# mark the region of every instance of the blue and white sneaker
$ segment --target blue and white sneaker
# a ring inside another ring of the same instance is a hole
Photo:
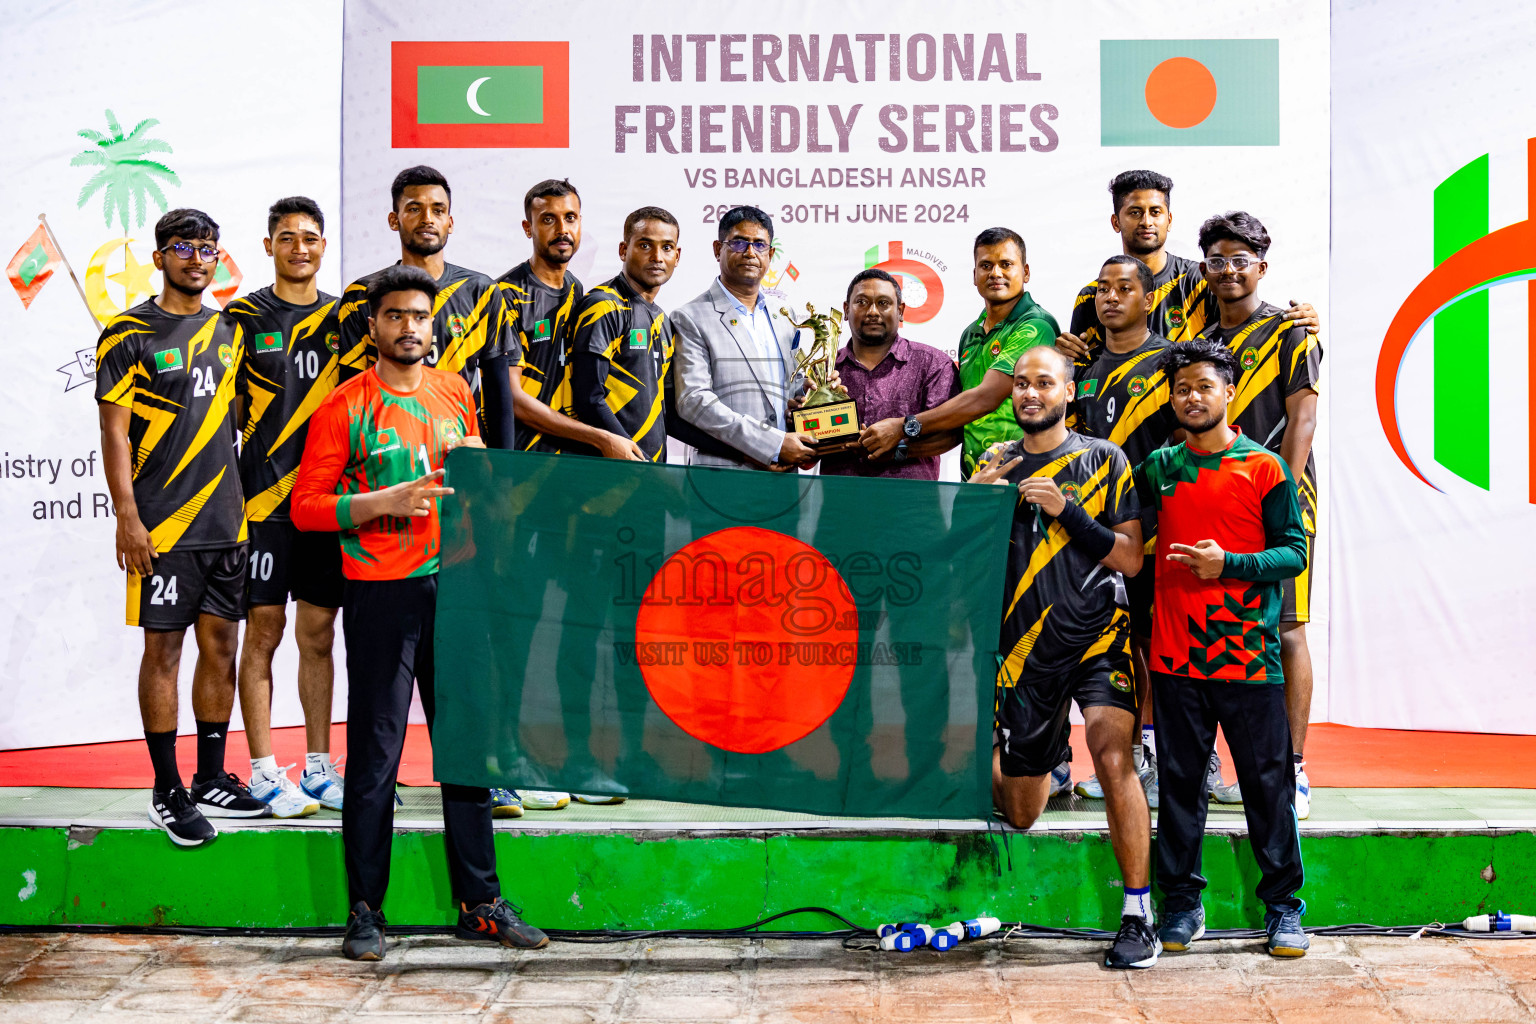
[[[529,810],[559,810],[568,806],[571,798],[569,793],[556,791],[523,790],[517,792],[521,798],[522,806]]]
[[[1050,774],[1050,784],[1049,797],[1054,797],[1071,793],[1072,786],[1070,762],[1063,761]]]
[[[1205,917],[1203,905],[1197,905],[1194,909],[1170,912],[1164,910],[1164,919],[1158,934],[1162,949],[1169,951],[1182,952],[1188,950],[1193,943],[1205,934]]]
[[[1300,917],[1306,913],[1306,906],[1304,900],[1296,910],[1288,907],[1270,907],[1266,909],[1265,920],[1268,953],[1274,957],[1293,958],[1305,956],[1310,946],[1310,940],[1300,924]]]
[[[283,819],[303,817],[316,813],[321,805],[317,799],[304,792],[289,778],[287,772],[296,765],[287,765],[274,771],[254,770],[248,787],[251,795],[271,807],[273,817]]]
[[[344,794],[344,781],[335,764],[327,763],[320,771],[313,771],[306,770],[301,776],[299,787],[303,792],[318,801],[322,807],[337,811],[343,810]]]
[[[491,788],[490,793],[492,804],[492,818],[518,818],[523,816],[524,810],[522,800],[517,792],[509,789],[501,788]]]
[[[1151,749],[1143,746],[1141,763],[1137,768],[1138,776],[1145,793],[1149,809],[1154,810],[1158,809],[1159,803],[1159,790],[1156,761],[1155,755]]]
[[[1102,785],[1095,775],[1075,785],[1074,792],[1081,797],[1091,799],[1104,799],[1104,793]]]
[[[1295,809],[1298,820],[1306,820],[1310,813],[1310,782],[1305,769],[1305,761],[1295,763]]]

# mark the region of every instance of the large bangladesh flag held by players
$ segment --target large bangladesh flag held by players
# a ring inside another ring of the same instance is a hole
[[[462,784],[549,789],[850,815],[978,818],[988,814],[996,652],[1013,493],[1011,488],[667,466],[572,456],[462,449],[451,454],[436,630],[437,693],[434,762],[437,779]]]

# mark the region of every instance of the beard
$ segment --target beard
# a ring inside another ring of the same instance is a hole
[[[411,366],[424,360],[426,356],[426,350],[424,349],[414,353],[400,353],[397,349],[393,355],[386,357],[393,362],[403,366]]]
[[[1064,419],[1068,403],[1064,401],[1053,407],[1043,410],[1038,419],[1027,421],[1015,410],[1015,420],[1026,434],[1033,435],[1042,433],[1054,427]]]
[[[442,236],[434,243],[427,243],[419,242],[412,236],[402,237],[402,245],[404,249],[418,257],[426,257],[434,255],[441,251],[446,246],[446,236]]]
[[[1225,420],[1225,409],[1218,412],[1211,412],[1202,421],[1188,420],[1182,412],[1175,411],[1175,419],[1179,426],[1189,433],[1194,434],[1204,433]]]
[[[540,254],[545,261],[554,265],[562,265],[568,263],[574,256],[577,250],[574,238],[567,236],[559,236],[552,240],[550,246],[543,249]],[[571,244],[572,248],[570,254],[564,254],[554,249],[554,244],[562,240]]]
[[[209,285],[193,286],[183,284],[167,272],[163,277],[165,284],[170,288],[187,297],[199,297]]]
[[[887,333],[883,325],[875,330],[879,333],[870,333],[868,329],[861,326],[854,327],[852,333],[861,343],[872,347],[876,347],[894,342],[897,336],[897,332],[893,330]]]

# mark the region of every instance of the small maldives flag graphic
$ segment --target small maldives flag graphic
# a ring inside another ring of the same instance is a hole
[[[392,140],[393,148],[569,148],[569,43],[564,41],[528,42],[420,42],[396,41],[391,44]]]

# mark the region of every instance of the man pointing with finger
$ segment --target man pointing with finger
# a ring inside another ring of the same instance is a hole
[[[396,265],[375,275],[368,284],[369,334],[377,346],[378,362],[331,393],[313,416],[292,499],[292,518],[300,530],[340,530],[343,559],[343,621],[349,676],[347,735],[349,767],[342,831],[351,908],[342,952],[351,959],[380,960],[384,954],[385,919],[381,908],[388,882],[395,788],[414,682],[419,688],[430,731],[435,715],[433,637],[440,548],[439,500],[453,491],[441,485],[444,455],[458,445],[482,447],[473,395],[462,377],[422,365],[431,344],[436,281],[420,268]],[[491,800],[488,789],[444,783],[441,788],[451,891],[459,912],[458,937],[486,938],[517,949],[546,945],[545,934],[522,921],[513,907],[501,899],[492,840]]]

